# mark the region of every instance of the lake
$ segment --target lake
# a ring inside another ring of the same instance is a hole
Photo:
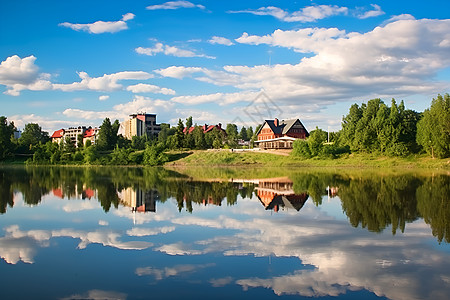
[[[181,169],[112,167],[18,167],[0,166],[0,253],[1,299],[275,299],[304,299],[313,297],[319,299],[450,299],[450,176],[448,172],[383,170],[370,172],[353,169],[324,170],[244,168],[238,169],[213,168]]]

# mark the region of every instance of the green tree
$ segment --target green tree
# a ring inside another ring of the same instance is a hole
[[[248,136],[247,135],[247,128],[246,130],[245,126],[243,126],[240,131],[239,136],[239,138],[245,141],[249,140]]]
[[[310,135],[307,141],[311,154],[311,156],[318,156],[321,152],[323,148],[323,144],[327,141],[327,132],[323,130],[316,127],[316,129],[310,132]]]
[[[250,140],[252,139],[254,134],[252,126],[251,126],[247,128],[247,139]]]
[[[184,131],[184,125],[181,119],[179,119],[178,122],[175,135],[176,144],[176,148],[182,148],[183,146],[185,135],[183,131]]]
[[[98,149],[102,151],[114,149],[115,145],[115,141],[117,140],[117,131],[114,135],[115,127],[114,129],[109,118],[105,118],[101,126],[98,134],[97,145]]]
[[[186,121],[186,126],[185,126],[188,131],[193,125],[193,120],[192,116],[191,116],[187,118]]]
[[[425,110],[423,114],[423,118],[417,123],[417,143],[422,146],[426,152],[430,154],[433,157],[437,157],[442,158],[450,156],[450,98],[449,94],[445,94],[444,97],[438,94],[437,98],[433,99],[430,108]]]
[[[196,126],[194,130],[191,135],[193,136],[194,144],[196,149],[206,149],[207,147],[205,136],[203,129],[201,126]]]
[[[8,157],[12,155],[12,153],[14,145],[12,141],[12,140],[14,136],[15,127],[13,122],[8,123],[7,118],[3,116],[0,116],[0,160],[3,160]]]
[[[27,151],[32,150],[32,148],[40,143],[43,144],[50,140],[48,132],[42,131],[42,128],[36,123],[30,123],[26,124],[23,132],[21,136],[18,141],[20,146],[21,145],[23,150]]]
[[[227,138],[227,142],[228,146],[232,148],[237,147],[237,143],[238,133],[237,126],[234,124],[227,124],[226,129]]]
[[[82,134],[78,134],[77,137],[77,147],[78,149],[82,149],[84,145],[83,142],[83,136]]]

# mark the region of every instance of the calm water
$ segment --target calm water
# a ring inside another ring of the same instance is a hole
[[[281,299],[285,298],[356,299],[450,299],[450,178],[449,174],[375,173],[348,171],[338,173],[274,169],[240,170],[221,169],[181,170],[126,168],[24,168],[0,167],[0,253],[1,299],[217,299]]]

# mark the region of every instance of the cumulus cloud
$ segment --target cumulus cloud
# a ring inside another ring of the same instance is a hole
[[[206,54],[198,54],[192,51],[188,50],[181,49],[177,47],[173,46],[165,45],[159,42],[158,41],[153,48],[149,48],[139,47],[135,49],[136,52],[140,54],[151,56],[153,56],[160,53],[171,56],[180,57],[201,57],[211,59],[215,59],[215,57],[204,55]]]
[[[234,43],[230,40],[224,37],[214,36],[208,41],[208,42],[212,44],[218,44],[228,46],[234,45]]]
[[[188,105],[195,105],[207,103],[215,103],[219,105],[227,105],[235,103],[249,102],[255,99],[259,92],[239,92],[237,93],[219,93],[200,95],[194,95],[180,96],[171,98],[171,101]]]
[[[156,268],[152,267],[144,267],[136,269],[135,274],[139,276],[153,276],[157,280],[161,280],[169,277],[178,276],[182,274],[188,273],[192,273],[202,269],[215,266],[215,264],[198,264],[200,265],[192,264],[187,264],[185,265],[177,265],[172,267],[168,267],[161,269]]]
[[[102,300],[106,299],[113,300],[123,300],[127,299],[127,294],[122,293],[113,291],[97,290],[91,290],[83,294],[75,294],[68,297],[61,298],[61,300],[91,299],[92,300]]]
[[[222,71],[209,71],[201,70],[201,75],[194,78],[221,86],[226,85],[245,90],[264,90],[276,100],[281,100],[281,104],[316,105],[322,106],[331,101],[344,101],[375,94],[382,97],[395,97],[418,93],[426,94],[443,88],[440,82],[430,80],[439,70],[450,66],[450,57],[446,54],[450,49],[450,24],[450,20],[402,20],[390,23],[383,27],[378,27],[366,33],[348,32],[334,28],[309,28],[285,31],[277,30],[270,34],[262,36],[251,36],[245,33],[235,41],[242,43],[257,45],[262,44],[288,48],[298,52],[312,54],[301,59],[299,63],[294,65],[288,64],[249,66],[225,66]]]
[[[79,72],[78,74],[81,79],[81,82],[76,82],[69,84],[53,84],[53,89],[65,91],[94,90],[92,91],[114,91],[122,89],[124,87],[118,82],[124,80],[144,80],[148,79],[152,77],[152,75],[146,72],[140,71],[125,71],[111,74],[105,74],[100,77],[91,78],[86,72]]]
[[[357,14],[357,17],[360,19],[365,19],[373,17],[376,17],[385,14],[384,10],[383,12],[380,6],[376,4],[371,4],[371,5],[373,8],[373,10],[372,10]]]
[[[74,108],[69,108],[63,111],[63,115],[70,118],[75,118],[87,120],[101,120],[108,116],[111,119],[117,119],[122,120],[128,118],[129,115],[138,112],[138,111],[153,112],[169,111],[173,109],[174,103],[167,101],[156,99],[151,99],[151,98],[138,95],[135,95],[132,101],[115,105],[112,110],[106,111],[102,111],[86,110]]]
[[[158,86],[154,85],[140,83],[140,84],[128,86],[127,90],[132,92],[133,93],[157,93],[167,95],[174,95],[177,93],[173,90],[168,88],[162,88]]]
[[[105,74],[100,77],[91,77],[85,72],[79,72],[78,75],[82,81],[67,84],[63,83],[53,83],[49,80],[51,76],[45,73],[39,73],[39,69],[35,64],[36,57],[32,56],[26,57],[22,59],[18,56],[14,55],[1,62],[0,67],[0,85],[5,85],[7,89],[4,94],[15,96],[19,96],[21,91],[26,90],[38,91],[47,90],[59,90],[69,92],[83,90],[102,91],[106,92],[119,90],[124,88],[118,81],[127,80],[145,80],[153,77],[153,75],[142,71],[126,71],[109,74]],[[107,96],[104,95],[99,97],[100,101],[108,100]],[[167,90],[161,89],[161,91],[171,93]]]
[[[76,31],[85,31],[94,34],[99,34],[108,32],[111,33],[115,33],[124,30],[129,29],[126,22],[133,19],[135,15],[131,13],[126,13],[128,14],[123,15],[122,19],[118,21],[97,21],[93,23],[87,24],[77,24],[66,22],[60,23],[59,26],[70,28]]]
[[[303,8],[298,11],[290,13],[280,8],[274,6],[262,7],[258,9],[251,9],[236,11],[229,11],[229,13],[248,13],[256,15],[267,15],[272,16],[282,21],[289,22],[300,22],[304,23],[308,22],[312,22],[332,16],[337,15],[344,14],[348,14],[348,8],[344,7],[340,7],[335,5],[317,5],[315,6],[308,6]]]
[[[206,69],[199,67],[194,67],[174,66],[167,67],[169,68],[155,70],[154,72],[163,76],[164,77],[169,77],[179,79],[189,76],[194,73],[197,73],[206,71]]]
[[[32,55],[24,58],[23,59],[16,55],[13,55],[0,63],[0,84],[7,87],[5,94],[14,96],[18,96],[22,90],[33,90],[35,91],[51,89],[52,85],[49,80],[50,75],[45,73],[38,73],[39,69],[35,64],[36,57]]]
[[[175,226],[164,226],[166,227],[156,228],[136,228],[138,227],[132,228],[133,229],[127,231],[128,236],[140,236],[138,237],[145,236],[150,236],[157,235],[162,233],[163,234],[171,232],[175,230]]]
[[[205,9],[205,6],[197,4],[187,1],[170,1],[162,4],[156,5],[147,6],[146,9],[149,10],[173,10],[183,8],[196,8]]]
[[[108,95],[103,95],[99,96],[99,98],[100,101],[105,101],[109,99],[111,97]]]

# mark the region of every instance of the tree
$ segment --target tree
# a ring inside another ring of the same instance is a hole
[[[238,133],[237,126],[234,124],[227,124],[226,129],[227,138],[227,142],[228,146],[232,147],[237,147],[237,141]]]
[[[63,148],[63,152],[66,153],[71,153],[75,152],[76,149],[75,144],[74,144],[69,136],[66,136],[64,140]]]
[[[29,123],[27,124],[26,124],[23,132],[21,136],[18,141],[25,151],[32,150],[32,148],[40,143],[43,144],[50,140],[48,132],[42,131],[42,128],[36,123]]]
[[[13,122],[8,123],[7,118],[3,116],[0,116],[0,160],[3,160],[12,154],[14,143],[13,145],[12,140],[14,136],[15,127]]]
[[[186,130],[190,130],[188,129],[191,128],[193,125],[193,120],[192,116],[191,116],[187,118],[186,121]]]
[[[207,147],[205,136],[203,129],[201,126],[196,126],[193,132],[192,133],[193,138],[195,147],[197,149],[206,149]]]
[[[239,138],[245,141],[247,141],[249,139],[247,135],[247,130],[244,125],[241,129],[241,130],[239,134]]]
[[[247,139],[250,140],[252,139],[254,134],[252,126],[251,126],[247,128]]]
[[[116,128],[115,129],[116,125],[115,124],[114,129],[109,118],[105,118],[101,126],[100,125],[100,130],[98,135],[97,144],[98,149],[101,150],[105,151],[106,150],[110,150],[114,149],[115,143],[117,139],[117,132],[115,132]]]
[[[78,134],[77,137],[77,148],[80,149],[84,146],[83,141],[83,136],[82,134]]]
[[[418,122],[417,129],[417,141],[424,149],[428,153],[433,157],[445,158],[450,156],[450,98],[449,94],[445,94],[444,97],[438,95],[436,99],[433,99],[430,108],[425,110],[423,114],[423,118]]]
[[[307,141],[310,150],[311,156],[317,156],[322,153],[321,152],[323,148],[323,144],[326,142],[327,138],[327,132],[323,130],[316,127],[316,129],[310,132],[310,135]]]
[[[175,135],[176,139],[176,148],[182,148],[185,136],[184,132],[183,132],[185,127],[181,119],[179,119],[178,122],[178,126],[177,126]]]

